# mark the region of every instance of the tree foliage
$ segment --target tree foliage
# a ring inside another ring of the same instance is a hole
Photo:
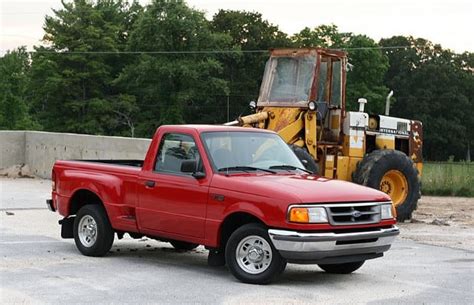
[[[394,90],[397,101],[392,110],[392,115],[413,119],[421,120],[424,127],[425,145],[424,153],[427,158],[433,160],[447,160],[451,155],[458,159],[465,159],[468,145],[474,143],[474,119],[472,115],[474,111],[474,83],[472,53],[456,54],[426,40],[409,37],[396,36],[388,39],[382,39],[380,43],[383,47],[409,46],[405,49],[387,49],[385,52],[390,61],[390,67],[385,76],[385,82]]]
[[[218,110],[215,97],[221,95],[226,95],[228,91],[227,83],[222,77],[223,66],[217,53],[205,53],[206,50],[212,51],[227,50],[230,46],[230,38],[226,35],[213,32],[209,23],[202,12],[190,8],[182,1],[157,0],[152,2],[138,19],[127,44],[127,50],[134,52],[152,52],[136,56],[130,65],[124,68],[116,80],[116,84],[126,92],[135,96],[139,107],[142,111],[137,118],[138,134],[143,135],[150,135],[156,127],[163,124],[177,124],[187,122],[205,122],[211,119],[212,113]],[[158,49],[159,53],[153,54]],[[174,53],[168,54],[168,50]],[[209,116],[204,115],[209,112]]]
[[[249,101],[257,99],[260,85],[262,79],[266,61],[268,58],[268,53],[259,51],[273,48],[290,47],[292,43],[288,36],[284,33],[276,26],[263,19],[261,13],[229,10],[220,10],[213,18],[211,23],[214,31],[220,33],[225,34],[230,36],[232,43],[232,49],[241,50],[243,53],[227,56],[222,58],[224,66],[224,78],[228,82],[229,88],[230,120],[240,115],[248,109]],[[226,109],[226,105],[223,102],[228,98],[222,95],[220,104],[222,109]],[[223,110],[217,122],[223,122],[227,119]]]
[[[261,13],[229,10],[221,10],[208,21],[202,12],[190,7],[182,0],[154,0],[142,7],[137,1],[115,0],[73,0],[63,2],[62,8],[45,17],[43,46],[37,46],[31,55],[23,47],[6,53],[0,59],[0,129],[39,129],[68,132],[149,137],[157,126],[164,124],[187,123],[221,123],[246,113],[249,101],[257,98],[265,64],[269,54],[261,50],[283,47],[323,47],[346,50],[350,65],[347,77],[346,98],[348,110],[357,110],[357,98],[364,97],[368,99],[367,112],[383,113],[386,95],[392,89],[395,93],[390,115],[423,121],[425,134],[424,153],[429,160],[445,160],[451,156],[460,159],[465,159],[467,147],[474,145],[474,53],[457,54],[421,38],[396,36],[376,42],[365,35],[341,32],[336,25],[322,25],[315,28],[305,28],[291,37],[262,17]]]
[[[124,113],[129,117],[137,110],[134,97],[118,91],[113,82],[120,72],[128,64],[127,59],[112,53],[123,51],[125,42],[137,14],[141,9],[137,3],[130,4],[124,1],[99,0],[95,3],[84,0],[76,0],[72,2],[63,2],[63,8],[54,11],[55,16],[46,16],[44,28],[46,47],[37,47],[33,56],[31,89],[37,117],[47,130],[67,131],[71,132],[105,134],[122,134],[131,135],[131,130],[123,127],[124,116],[118,113]]]
[[[0,129],[35,129],[40,127],[32,118],[29,113],[30,106],[29,101],[31,97],[28,91],[28,87],[30,79],[29,70],[30,70],[28,53],[24,47],[22,47],[5,54],[0,60]]]

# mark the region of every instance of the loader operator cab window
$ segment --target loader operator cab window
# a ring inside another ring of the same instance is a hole
[[[306,56],[304,57],[275,57],[270,59],[267,63],[264,79],[270,82],[269,89],[268,101],[273,102],[289,102],[294,103],[304,101],[308,101],[312,82],[315,63],[316,61],[314,56]]]
[[[161,141],[159,150],[155,165],[155,171],[157,172],[181,174],[192,174],[190,173],[183,173],[181,169],[182,162],[186,160],[196,160],[197,167],[195,172],[203,172],[203,168],[202,161],[194,140],[191,136],[183,134],[174,134],[170,133],[163,136]]]
[[[328,106],[332,108],[337,108],[341,107],[342,87],[342,67],[340,59],[336,58],[327,57],[323,56],[321,59],[319,72],[318,77],[318,81],[317,102],[324,102],[328,103]]]

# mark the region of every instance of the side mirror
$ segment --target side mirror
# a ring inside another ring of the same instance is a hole
[[[197,161],[193,159],[194,160],[183,160],[181,164],[181,168],[180,171],[184,173],[191,173],[193,177],[197,178],[195,179],[200,179],[205,177],[205,174],[201,172],[197,172]]]

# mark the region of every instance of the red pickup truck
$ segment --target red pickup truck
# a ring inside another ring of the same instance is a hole
[[[75,238],[76,246],[83,255],[102,256],[110,251],[115,235],[120,239],[127,233],[134,238],[148,237],[169,242],[177,249],[190,250],[202,244],[209,250],[209,265],[227,265],[234,276],[243,282],[260,284],[269,282],[282,273],[287,263],[305,263],[316,264],[329,273],[350,273],[361,267],[365,260],[381,257],[390,247],[399,230],[395,225],[394,211],[389,196],[379,191],[347,182],[323,178],[309,173],[294,153],[277,134],[266,130],[221,126],[183,125],[179,126],[161,126],[156,132],[144,160],[103,160],[57,161],[52,170],[52,199],[46,202],[50,210],[59,212],[64,218],[60,221],[62,238]]]

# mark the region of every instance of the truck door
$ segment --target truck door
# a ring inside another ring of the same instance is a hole
[[[197,160],[198,170],[203,171],[200,152],[192,135],[177,133],[167,133],[162,137],[157,156],[155,160],[154,167],[151,171],[144,171],[139,178],[139,206],[136,213],[140,228],[163,233],[168,233],[195,237],[204,238],[205,219],[209,185],[209,177],[198,179],[189,174],[181,172],[181,163],[186,160]]]

